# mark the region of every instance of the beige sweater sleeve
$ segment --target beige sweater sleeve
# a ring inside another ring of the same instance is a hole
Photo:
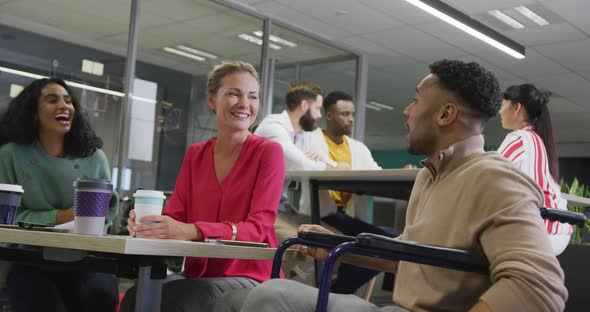
[[[498,175],[496,170],[493,177],[482,174],[482,180],[495,179],[497,183],[487,183],[483,198],[481,198],[483,218],[480,225],[481,230],[480,242],[490,263],[490,277],[493,284],[480,298],[494,311],[564,311],[567,291],[564,285],[564,275],[557,260],[553,254],[543,222],[539,215],[539,208],[542,202],[542,193],[534,181],[507,166]],[[530,194],[531,187],[535,187],[539,190],[538,194]]]

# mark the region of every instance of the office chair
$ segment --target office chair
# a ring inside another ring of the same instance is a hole
[[[400,261],[405,261],[457,270],[487,274],[489,265],[487,259],[483,256],[463,250],[420,244],[415,242],[403,241],[375,234],[363,233],[355,237],[303,231],[297,237],[287,240],[278,248],[274,258],[271,278],[278,277],[282,255],[287,248],[294,244],[331,249],[323,270],[320,283],[316,307],[317,312],[326,312],[327,308],[333,268],[338,258],[347,253],[351,253],[367,256]],[[540,214],[544,219],[584,226],[586,218],[583,214],[554,209],[540,208]]]

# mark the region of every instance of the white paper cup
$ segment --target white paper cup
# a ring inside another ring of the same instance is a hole
[[[102,236],[104,232],[105,217],[94,217],[74,216],[74,222],[73,233],[79,234],[99,236]]]
[[[137,225],[141,224],[140,219],[145,216],[154,215],[161,215],[162,213],[164,200],[166,198],[163,192],[159,191],[151,190],[139,190],[133,195],[134,199],[135,221]],[[136,237],[141,237],[141,235],[136,235]]]

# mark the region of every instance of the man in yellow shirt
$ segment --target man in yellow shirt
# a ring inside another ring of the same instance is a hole
[[[374,160],[368,148],[361,142],[353,139],[349,137],[354,126],[355,106],[351,96],[341,91],[335,91],[326,96],[324,103],[324,110],[326,121],[326,129],[319,128],[313,131],[313,145],[321,155],[328,155],[330,159],[338,163],[348,164],[352,170],[380,170],[381,168]],[[334,205],[341,211],[345,212],[349,215],[365,221],[366,217],[362,211],[355,211],[355,199],[350,193],[331,191],[329,193],[332,200],[325,200],[326,196],[321,201],[322,213],[335,212]]]
[[[329,136],[326,130],[322,129],[323,135],[328,146],[329,154],[329,158],[339,163],[345,163],[352,167],[350,147],[344,135],[340,135],[340,142],[338,142]],[[338,208],[345,208],[352,195],[351,193],[330,190],[329,193]],[[354,111],[354,107],[351,102],[344,102],[346,103],[341,116],[349,120],[351,125],[352,125]],[[348,214],[355,214],[349,211]]]
[[[326,122],[326,128],[313,130],[313,145],[320,154],[328,155],[330,159],[338,163],[348,164],[352,170],[378,170],[382,168],[374,161],[368,148],[361,142],[349,137],[354,125],[355,106],[351,96],[341,91],[335,91],[326,96],[323,103]],[[350,193],[335,191],[329,191],[329,197],[323,190],[320,194],[320,204],[322,215],[322,221],[347,235],[355,236],[363,232],[367,232],[390,236],[395,235],[363,221],[366,217],[366,212],[362,209],[363,199]],[[333,283],[331,291],[337,293],[350,294],[354,292],[367,281],[371,279],[378,272],[343,264],[339,268],[338,279]]]

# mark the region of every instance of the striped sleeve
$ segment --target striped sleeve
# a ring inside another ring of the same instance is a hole
[[[523,158],[525,152],[525,148],[523,138],[519,133],[515,132],[510,132],[506,137],[499,148],[498,151],[500,154],[514,164],[518,164]]]
[[[544,144],[541,138],[531,129],[523,129],[509,133],[498,150],[498,152],[531,178],[539,185],[542,190],[544,195],[543,206],[548,208],[567,209],[565,201],[561,196],[559,185],[553,178],[549,170],[548,158]],[[550,235],[570,235],[572,231],[572,227],[566,224],[545,220],[547,231]]]

